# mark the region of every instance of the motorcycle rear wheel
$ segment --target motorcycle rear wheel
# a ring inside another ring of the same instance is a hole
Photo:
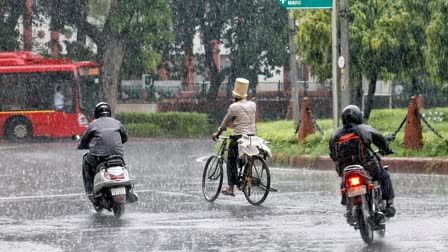
[[[118,219],[124,214],[125,208],[125,204],[120,202],[115,202],[112,207],[113,212],[115,217]]]
[[[374,227],[370,217],[368,216],[367,215],[365,211],[361,210],[360,210],[358,214],[358,220],[360,232],[361,236],[363,240],[366,244],[371,244],[374,238]]]

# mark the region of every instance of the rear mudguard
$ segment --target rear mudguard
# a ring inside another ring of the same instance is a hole
[[[96,193],[94,197],[101,207],[110,211],[111,211],[113,206],[115,202],[120,203],[127,203],[127,198],[128,193],[131,188],[130,186],[126,186],[126,194],[124,195],[118,195],[112,196],[110,188],[104,188]]]

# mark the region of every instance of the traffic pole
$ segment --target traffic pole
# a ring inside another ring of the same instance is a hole
[[[415,96],[412,96],[409,103],[405,130],[404,143],[403,143],[405,148],[410,149],[420,150],[423,145],[422,138],[423,140],[422,133],[422,128],[421,121],[419,115],[417,99]]]

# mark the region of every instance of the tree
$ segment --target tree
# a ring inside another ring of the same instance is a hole
[[[299,27],[297,35],[298,51],[299,56],[311,67],[314,76],[318,78],[319,82],[323,82],[331,77],[331,64],[332,60],[331,43],[332,38],[331,27],[331,12],[327,10],[319,10],[301,11],[299,14]]]
[[[428,8],[431,14],[428,24],[425,29],[426,39],[426,45],[424,49],[425,61],[432,79],[437,83],[443,83],[448,81],[448,41],[448,1],[432,1],[428,4]]]
[[[18,50],[20,45],[19,40],[19,33],[18,29],[16,29],[19,18],[24,14],[25,10],[25,0],[0,0],[0,16],[2,17],[0,20],[0,32],[2,35],[0,39],[0,50],[5,51],[9,51]]]
[[[226,26],[225,26],[228,21],[232,6],[232,0],[217,1],[211,0],[199,0],[198,9],[198,14],[200,15],[199,22],[199,30],[204,48],[204,53],[203,64],[209,75],[210,83],[210,87],[207,94],[207,100],[214,100],[217,96],[221,84],[225,78],[226,71],[221,71],[214,59],[214,54],[218,53],[220,52],[215,52],[216,44],[222,44],[222,34]]]
[[[390,1],[370,0],[362,2],[357,1],[351,5],[350,13],[352,18],[350,29],[350,38],[352,46],[350,59],[356,59],[351,63],[353,74],[358,76],[365,75],[369,81],[367,96],[364,112],[364,118],[368,119],[373,108],[373,102],[376,89],[376,83],[381,74],[389,73],[387,66],[391,63],[389,55],[394,52],[395,48],[391,46],[390,41],[387,36],[382,36],[387,28],[382,21],[385,14],[390,9]],[[362,88],[359,83],[357,88]],[[360,78],[354,79],[360,81]]]
[[[256,85],[258,84],[258,74],[267,77],[272,77],[272,73],[276,66],[286,65],[288,61],[288,37],[289,35],[287,13],[286,9],[282,8],[277,2],[265,0],[257,1],[238,1],[234,3],[234,12],[228,28],[225,33],[225,44],[230,50],[230,59],[231,63],[230,70],[230,79],[233,80],[239,77],[246,77],[250,82],[250,88],[255,92]]]
[[[193,41],[200,24],[202,13],[200,13],[200,1],[192,0],[193,1],[172,0],[171,4],[173,11],[173,29],[175,36],[174,44],[169,45],[164,56],[172,62],[180,62],[181,68],[181,75],[184,82],[192,79],[191,77],[194,73],[194,69],[192,66],[195,60],[193,49]],[[184,87],[189,88],[191,83],[183,83]],[[183,60],[179,60],[179,55],[183,55]]]
[[[136,65],[143,65],[145,69],[154,69],[160,60],[160,52],[154,49],[154,45],[163,41],[168,41],[170,36],[171,14],[168,0],[157,0],[151,1],[137,0],[133,1],[115,0],[110,0],[110,8],[103,8],[104,22],[92,23],[82,14],[86,12],[87,5],[82,4],[83,0],[42,0],[42,3],[52,15],[52,18],[57,18],[64,25],[71,25],[77,28],[79,32],[86,35],[93,40],[97,47],[97,61],[102,67],[102,76],[103,90],[110,105],[114,108],[116,106],[118,85],[122,69],[122,65],[126,60],[131,61]]]

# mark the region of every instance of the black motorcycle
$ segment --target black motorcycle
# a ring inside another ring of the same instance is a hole
[[[386,207],[386,201],[382,199],[382,191],[378,181],[374,181],[368,171],[367,171],[360,165],[351,165],[344,168],[342,175],[341,191],[343,199],[347,208],[347,222],[357,230],[359,229],[362,238],[365,243],[370,244],[374,238],[374,232],[376,231],[380,237],[385,237],[386,223],[389,218],[385,216],[384,211]],[[388,167],[384,165],[383,169],[388,169]]]

